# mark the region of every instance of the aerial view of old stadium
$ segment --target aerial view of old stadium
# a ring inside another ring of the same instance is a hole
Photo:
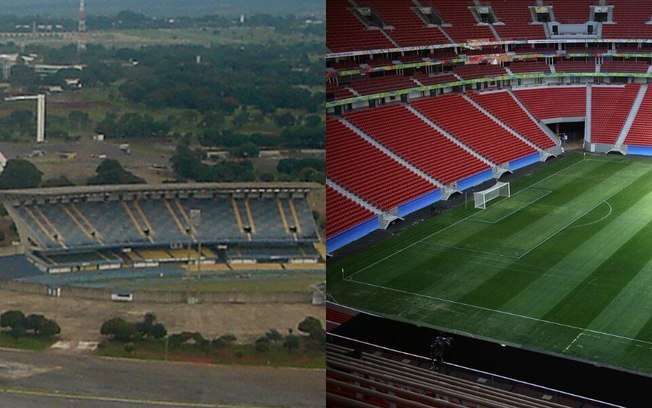
[[[7,0],[0,3],[0,407],[40,408],[87,407],[324,407],[325,360],[325,122],[323,85],[325,12],[320,0],[286,0],[281,3],[252,0],[111,0]]]
[[[327,251],[327,400],[331,406],[480,406],[559,407],[650,406],[644,391],[652,381],[652,137],[652,90],[648,91],[652,70],[652,2],[636,0],[516,0],[456,1],[434,0],[328,0],[326,41]]]

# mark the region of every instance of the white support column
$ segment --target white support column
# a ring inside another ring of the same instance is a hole
[[[37,143],[41,143],[45,142],[45,94],[39,94],[37,100]]]

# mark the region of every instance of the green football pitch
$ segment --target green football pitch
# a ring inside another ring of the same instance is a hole
[[[471,201],[431,218],[370,247],[328,265],[328,293],[335,302],[402,321],[408,321],[509,344],[556,353],[601,364],[652,374],[652,160],[645,158],[584,155],[580,153],[565,156],[511,182],[511,197],[491,200],[485,210],[474,209]]]

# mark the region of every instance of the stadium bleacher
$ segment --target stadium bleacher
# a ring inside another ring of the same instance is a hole
[[[351,4],[345,0],[329,0],[326,5],[326,18],[328,22],[327,39],[327,47],[333,52],[354,51],[363,49],[383,49],[396,47],[379,29],[369,29],[359,20],[355,16],[350,10]]]
[[[540,39],[545,37],[545,32],[542,23],[537,23],[533,24],[531,13],[529,7],[533,3],[528,0],[512,0],[508,2],[496,1],[491,3],[496,17],[505,25],[493,25],[502,40]]]
[[[424,44],[425,43],[441,44],[449,42],[438,26],[429,26],[413,11],[414,3],[410,0],[395,0],[391,1],[379,0],[364,0],[366,1],[357,3],[361,6],[371,6],[382,16],[384,21],[394,27],[391,29],[386,29],[387,33],[402,47],[406,47]]]
[[[652,92],[646,91],[646,92],[639,109],[625,140],[625,144],[639,146],[652,146],[652,124],[649,119],[652,115]]]
[[[489,168],[489,166],[458,146],[436,130],[421,120],[406,108],[400,105],[392,105],[370,110],[357,111],[345,116],[351,122],[384,145],[408,161],[445,184],[449,184]]]
[[[539,72],[544,73],[550,73],[550,66],[546,63],[542,61],[515,61],[510,64],[509,68],[514,74]]]
[[[350,86],[353,89],[360,95],[369,95],[396,90],[419,86],[411,78],[398,75],[387,75],[385,76],[364,78],[353,80]]]
[[[3,192],[2,201],[15,222],[23,245],[29,250],[31,259],[41,263],[43,269],[60,272],[83,269],[102,268],[102,264],[117,268],[124,264],[136,264],[176,260],[169,252],[182,247],[187,251],[202,245],[262,245],[273,248],[278,244],[284,248],[311,244],[320,241],[311,209],[306,197],[310,187],[280,184],[247,194],[242,188],[210,186],[196,195],[189,188],[166,185],[165,189],[147,186],[143,192],[132,187],[115,186],[106,193],[100,187],[63,189],[7,190]],[[154,189],[153,193],[148,192],[147,188]],[[125,255],[117,256],[123,250]]]
[[[555,143],[527,114],[507,91],[502,91],[498,92],[486,93],[481,94],[475,93],[470,93],[469,96],[481,105],[504,123],[541,148],[546,149],[554,147]]]
[[[528,89],[519,89],[514,91],[514,93],[530,112],[539,120],[570,117],[584,117],[586,110],[586,86],[575,86],[573,87],[551,87]]]
[[[373,352],[363,352],[329,343],[327,349],[326,391],[328,405],[334,407],[363,406],[367,407],[404,406],[462,407],[469,406],[516,408],[528,407],[537,408],[550,408],[563,406],[543,399],[515,393],[435,371],[414,363],[404,357],[395,357],[389,353]]]
[[[613,0],[605,5],[613,8],[613,22],[593,22],[592,7],[600,4],[591,0],[566,1],[558,0],[539,5],[523,0],[505,2],[492,0],[480,3],[437,0],[417,4],[406,0],[387,2],[379,0],[348,2],[337,0],[327,4],[330,13],[342,18],[327,20],[328,67],[355,70],[337,75],[338,85],[327,83],[327,113],[340,116],[327,127],[327,146],[350,163],[357,158],[387,164],[411,180],[384,192],[379,180],[356,180],[357,172],[345,172],[344,159],[329,157],[328,178],[344,191],[364,200],[377,211],[385,212],[429,194],[420,173],[445,186],[454,186],[469,177],[474,180],[460,184],[466,188],[485,180],[487,170],[499,175],[502,168],[532,164],[539,152],[543,158],[560,152],[561,141],[539,122],[579,122],[591,117],[591,141],[606,146],[614,144],[632,108],[640,84],[645,81],[637,77],[648,73],[651,56],[621,53],[652,54],[652,48],[645,43],[601,42],[599,38],[647,38],[652,6],[639,0]],[[644,122],[637,118],[624,145],[645,146],[650,142],[643,136]],[[534,8],[538,5],[551,7],[551,24],[537,22]],[[355,163],[360,175],[375,174],[381,180],[389,175],[374,164],[375,173]],[[595,93],[587,105],[587,83],[593,83]],[[345,197],[342,205],[353,213],[356,204]],[[355,7],[369,8],[369,18],[356,14]],[[339,118],[365,134],[361,136],[340,122]],[[350,39],[346,46],[338,47],[346,33]],[[485,92],[511,86],[511,92]],[[586,24],[593,24],[594,34],[586,32]],[[368,62],[364,73],[354,69]],[[646,114],[647,97],[640,112]],[[352,149],[363,153],[359,156],[351,154]],[[370,46],[364,43],[376,35]],[[617,100],[617,109],[608,107]],[[331,68],[329,82],[334,81]],[[407,193],[415,185],[421,186]],[[474,179],[474,174],[485,174]]]
[[[469,40],[498,40],[487,24],[480,25],[468,7],[466,2],[460,2],[445,0],[431,0],[430,2],[444,22],[450,24],[450,26],[445,27],[445,31],[455,42],[460,43],[466,42]]]
[[[412,105],[429,119],[441,126],[458,139],[496,164],[503,164],[535,152],[535,150],[499,125],[459,95],[445,95],[438,98],[431,98],[416,100]]]
[[[433,191],[437,187],[410,170],[402,164],[388,156],[338,121],[328,117],[326,125],[327,129],[327,138],[326,142],[328,178],[381,209],[388,210],[409,200]]]
[[[601,143],[614,144],[629,114],[640,87],[637,83],[618,87],[610,87],[594,86],[592,90],[591,142],[595,143]]]
[[[603,38],[617,39],[644,38],[650,38],[652,35],[652,26],[647,23],[652,15],[652,3],[644,0],[619,0],[609,2],[614,5],[613,14],[613,19],[616,24],[604,24],[602,28],[602,34]]]
[[[375,216],[375,214],[357,203],[349,199],[335,190],[327,184],[326,191],[327,229],[326,233],[328,237],[333,237]]]
[[[592,61],[561,60],[555,63],[555,71],[561,73],[565,72],[569,73],[590,72],[595,72],[596,64]]]

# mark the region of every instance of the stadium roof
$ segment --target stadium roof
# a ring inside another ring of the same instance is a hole
[[[148,194],[185,193],[225,193],[229,194],[268,193],[307,193],[321,187],[318,183],[296,182],[275,182],[269,183],[255,182],[247,183],[186,183],[152,184],[106,185],[44,188],[5,190],[0,190],[0,201],[8,201],[30,199],[39,199],[65,197],[114,196],[121,194],[134,194],[143,193]]]

